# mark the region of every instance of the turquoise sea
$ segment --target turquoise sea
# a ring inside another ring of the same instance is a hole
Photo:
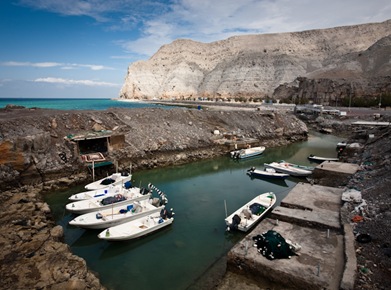
[[[82,98],[78,99],[52,98],[0,98],[0,108],[3,108],[10,104],[14,105],[23,106],[27,108],[44,108],[48,109],[71,110],[104,110],[112,107],[127,108],[134,108],[157,107],[169,107],[160,105],[141,102],[135,102],[121,101],[113,99],[100,99]]]

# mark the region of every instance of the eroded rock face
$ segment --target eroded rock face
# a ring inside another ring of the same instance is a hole
[[[388,36],[391,29],[391,20],[386,22],[289,33],[237,36],[228,39],[207,44],[188,40],[177,40],[163,47],[147,61],[141,61],[134,63],[129,66],[125,82],[120,94],[122,98],[135,99],[146,99],[159,98],[163,99],[178,98],[190,99],[200,97],[223,98],[256,97],[264,98],[272,95],[275,89],[280,85],[293,82],[297,77],[320,78],[344,78],[348,75],[357,78],[377,77],[386,76],[390,71],[390,66],[384,65],[389,61],[384,62],[371,60],[389,60],[389,46],[387,40],[383,40],[376,50],[371,47],[380,40]],[[381,53],[381,57],[374,56]]]
[[[270,146],[282,145],[306,138],[307,126],[291,113],[265,112],[254,110],[225,111],[193,110],[180,108],[166,109],[146,109],[111,109],[104,111],[83,112],[39,110],[31,112],[27,109],[18,109],[11,112],[0,112],[0,183],[4,189],[8,183],[10,187],[43,183],[47,187],[55,186],[54,179],[63,184],[76,182],[81,173],[87,173],[86,166],[80,159],[77,144],[67,136],[104,128],[111,131],[113,135],[124,135],[124,144],[108,153],[107,159],[113,161],[117,160],[119,169],[128,169],[130,164],[135,169],[186,163],[196,160],[226,154],[228,149],[219,145],[224,144],[224,134],[234,134],[240,137],[258,139],[263,145]],[[218,135],[212,134],[216,130],[220,131]],[[61,181],[65,175],[69,180]],[[56,125],[52,126],[54,117]]]
[[[1,192],[0,215],[0,222],[1,226],[0,243],[1,248],[0,255],[0,276],[2,289],[104,289],[95,275],[89,271],[84,260],[72,254],[68,246],[63,241],[63,230],[61,226],[56,226],[50,214],[50,210],[47,204],[40,201],[38,192],[43,189],[41,186],[25,187],[10,191]]]

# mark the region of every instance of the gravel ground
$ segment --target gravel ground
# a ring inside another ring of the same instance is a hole
[[[360,142],[365,144],[361,153],[353,153],[346,150],[342,156],[346,162],[361,164],[361,169],[349,182],[348,187],[353,188],[361,192],[362,202],[344,204],[348,213],[346,217],[352,223],[356,237],[357,276],[355,285],[355,289],[390,289],[391,281],[391,180],[390,172],[391,170],[391,127],[373,128],[367,133],[374,134],[374,138],[365,140],[354,138],[348,142]]]

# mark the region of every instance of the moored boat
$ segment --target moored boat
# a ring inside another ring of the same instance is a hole
[[[263,146],[260,146],[256,147],[251,147],[249,148],[232,151],[230,152],[231,158],[236,159],[242,159],[252,157],[259,155],[260,155],[264,152],[266,148]]]
[[[336,148],[338,150],[342,148],[343,149],[345,149],[347,147],[348,143],[345,141],[341,141],[337,143]]]
[[[112,196],[92,198],[90,199],[78,201],[73,202],[66,205],[66,209],[71,212],[75,214],[84,214],[90,212],[95,212],[106,208],[110,208],[114,206],[125,205],[130,204],[137,200],[149,199],[151,195],[151,191],[144,188],[133,187],[123,192],[123,194],[117,194]]]
[[[83,228],[92,229],[103,229],[124,223],[147,215],[151,215],[160,212],[165,206],[163,201],[156,198],[151,199],[146,199],[134,201],[127,205],[114,206],[97,212],[92,212],[77,216],[72,220],[68,223],[71,225]]]
[[[92,198],[103,197],[112,196],[116,194],[121,194],[126,190],[132,187],[130,181],[128,181],[123,184],[118,184],[114,185],[112,184],[106,187],[100,189],[94,190],[89,190],[81,192],[71,195],[68,199],[72,201],[77,201],[84,200]]]
[[[225,222],[227,226],[227,231],[232,230],[237,230],[241,231],[246,232],[255,226],[268,211],[272,208],[276,201],[276,195],[272,192],[268,192],[259,195],[254,198],[225,218]]]
[[[134,220],[126,222],[116,226],[110,227],[99,233],[98,238],[105,240],[112,241],[118,241],[129,240],[139,238],[152,233],[172,224],[174,220],[174,213],[170,210],[163,209],[160,214],[154,215],[150,215],[138,218]]]
[[[280,179],[284,179],[289,177],[289,174],[285,173],[277,172],[275,169],[271,168],[266,168],[263,170],[259,170],[254,167],[251,167],[246,173],[252,177],[267,178]]]
[[[278,172],[285,173],[286,173],[292,176],[299,177],[306,177],[312,174],[312,170],[303,169],[295,166],[291,166],[289,163],[285,162],[273,162],[271,163],[264,163],[265,168],[272,168]]]
[[[126,182],[131,180],[132,176],[132,175],[125,172],[123,173],[114,173],[109,176],[106,177],[88,184],[85,187],[86,190],[95,190],[104,188],[110,185],[124,184]]]
[[[311,154],[311,155],[308,156],[308,159],[315,162],[320,163],[324,162],[325,161],[339,161],[339,158],[329,157],[316,156]]]
[[[284,160],[280,160],[279,163],[287,164],[292,167],[297,168],[303,169],[306,170],[313,171],[315,168],[312,166],[303,165],[291,163]]]

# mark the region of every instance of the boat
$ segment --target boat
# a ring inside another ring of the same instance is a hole
[[[272,208],[276,201],[276,195],[272,192],[268,192],[259,195],[254,198],[224,219],[227,226],[227,231],[233,230],[237,230],[241,231],[246,232],[255,226],[268,211]]]
[[[338,142],[336,146],[338,147],[336,148],[344,148],[348,145],[347,141],[342,141]]]
[[[276,172],[286,173],[292,176],[299,177],[306,177],[312,174],[312,170],[304,169],[295,166],[291,166],[290,163],[284,162],[274,162],[270,163],[264,163],[265,168],[273,168]]]
[[[143,188],[134,187],[124,191],[122,194],[116,194],[112,196],[91,198],[86,200],[77,201],[67,204],[66,207],[67,210],[75,214],[83,214],[91,212],[95,212],[106,208],[110,208],[114,206],[126,205],[130,204],[135,201],[140,200],[147,199],[151,197],[151,191],[147,189]]]
[[[100,189],[94,190],[90,190],[81,192],[71,195],[68,199],[72,201],[77,201],[84,200],[92,198],[112,196],[116,194],[121,194],[127,189],[131,188],[131,184],[129,180],[123,184],[119,184],[115,185],[112,184],[106,187]]]
[[[104,229],[130,221],[147,215],[151,215],[160,212],[165,206],[165,202],[157,198],[153,198],[149,199],[137,200],[127,205],[114,206],[97,212],[92,212],[77,216],[72,220],[68,223],[71,225],[83,228],[92,229]]]
[[[291,163],[284,160],[280,160],[279,163],[282,163],[287,164],[292,167],[298,168],[306,170],[313,171],[315,168],[312,166],[303,165]]]
[[[341,141],[337,143],[336,148],[337,151],[343,150],[347,147],[348,143],[345,141]]]
[[[339,158],[328,157],[316,156],[311,154],[311,155],[308,156],[308,159],[314,162],[321,163],[325,161],[339,161]]]
[[[174,220],[174,214],[172,210],[162,209],[160,214],[154,215],[150,215],[138,218],[131,221],[126,222],[116,226],[110,227],[99,233],[98,238],[109,241],[121,241],[135,239],[152,233],[172,224]]]
[[[252,157],[259,155],[260,155],[264,152],[266,148],[264,146],[261,146],[257,147],[251,147],[249,148],[232,151],[230,152],[231,158],[236,159],[242,159]]]
[[[257,170],[254,166],[247,171],[247,174],[251,176],[252,177],[271,178],[276,179],[284,179],[289,177],[289,174],[285,173],[277,172],[275,169],[271,168],[266,168],[263,170]]]
[[[330,128],[322,128],[319,130],[321,133],[328,134],[332,134],[333,130]]]
[[[125,172],[123,173],[114,173],[109,176],[106,177],[88,184],[85,187],[86,190],[96,190],[104,188],[110,185],[113,185],[122,184],[126,182],[131,180],[132,175]]]

